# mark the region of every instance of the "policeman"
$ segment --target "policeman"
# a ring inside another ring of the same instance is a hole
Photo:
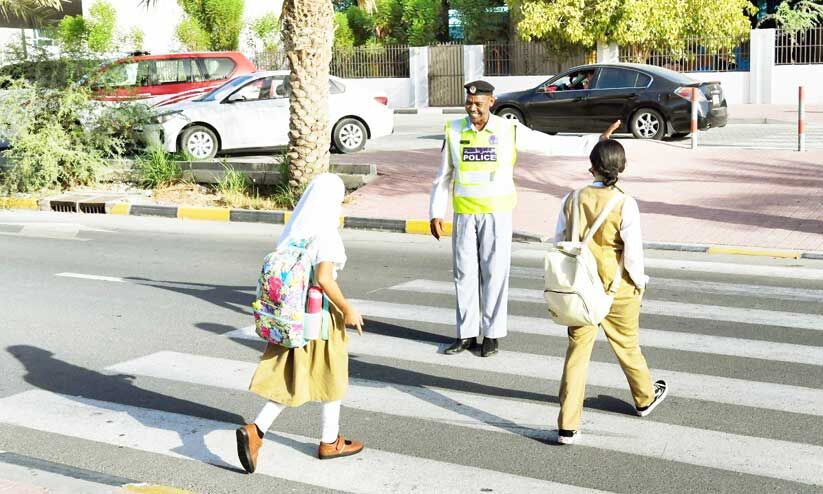
[[[619,126],[619,121],[612,124],[602,135],[569,136],[549,136],[489,113],[494,103],[493,86],[487,82],[479,80],[465,85],[466,93],[465,107],[468,117],[446,122],[441,169],[434,181],[430,201],[430,226],[432,235],[439,240],[444,230],[444,218],[448,205],[448,195],[452,192],[454,213],[452,238],[454,279],[457,299],[456,316],[457,339],[444,351],[448,356],[478,346],[477,337],[483,335],[481,354],[485,358],[498,352],[498,339],[507,335],[507,306],[512,233],[512,211],[516,204],[516,191],[513,177],[517,151],[525,151],[544,155],[587,156],[599,139],[607,139]]]

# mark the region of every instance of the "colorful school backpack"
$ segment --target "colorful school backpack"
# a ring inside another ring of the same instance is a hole
[[[316,243],[311,239],[292,240],[266,256],[263,264],[256,291],[256,299],[253,304],[256,333],[266,341],[290,348],[304,347],[308,343],[304,336],[305,311],[308,291],[313,273],[313,262],[316,256]]]
[[[544,258],[544,278],[545,284],[544,297],[547,303],[550,316],[555,322],[564,326],[578,326],[599,325],[610,311],[615,294],[620,284],[623,266],[622,259],[618,264],[616,275],[608,290],[604,289],[603,282],[600,277],[596,260],[589,248],[588,244],[614,208],[625,197],[622,192],[617,191],[597,217],[582,240],[579,240],[579,189],[573,193],[572,214],[572,231],[571,240],[558,242],[548,250]]]

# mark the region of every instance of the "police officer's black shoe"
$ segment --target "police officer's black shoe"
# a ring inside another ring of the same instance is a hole
[[[496,338],[484,337],[482,345],[481,356],[484,357],[488,357],[498,353],[498,343]]]
[[[444,354],[448,355],[457,354],[471,348],[476,342],[475,338],[469,338],[463,339],[457,338],[453,344],[444,350]]]

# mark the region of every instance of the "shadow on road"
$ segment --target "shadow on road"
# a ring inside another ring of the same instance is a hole
[[[211,420],[236,424],[245,423],[244,418],[233,413],[137,387],[132,382],[134,376],[121,374],[109,375],[98,372],[55,358],[52,352],[30,345],[15,345],[7,347],[7,351],[25,366],[26,372],[23,380],[37,388],[59,394],[84,404],[107,408],[118,412],[129,411],[123,405],[199,417]],[[241,472],[238,468],[227,463],[221,458],[211,453],[205,442],[205,438],[212,430],[191,430],[190,425],[173,421],[143,423],[149,428],[164,428],[179,435],[181,445],[173,450],[177,454],[224,469]],[[136,421],[141,421],[141,415],[130,414]]]

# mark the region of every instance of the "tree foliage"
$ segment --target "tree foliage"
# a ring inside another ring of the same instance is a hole
[[[348,19],[345,13],[341,12],[336,12],[334,18],[334,48],[350,48],[354,46],[354,35],[348,23]]]
[[[244,0],[178,0],[178,4],[188,16],[188,20],[183,21],[188,24],[183,28],[178,28],[178,38],[182,31],[191,41],[196,40],[202,41],[204,34],[208,39],[208,49],[217,51],[238,49],[240,36],[243,25],[242,17],[244,9]],[[198,26],[202,33],[198,35]]]
[[[681,50],[689,37],[699,37],[706,50],[731,49],[748,36],[751,26],[749,16],[755,14],[758,9],[748,0],[506,0],[512,10],[517,9],[520,20],[517,26],[520,36],[527,40],[539,39],[548,41],[557,47],[583,46],[594,47],[598,41],[614,42],[621,45],[633,45],[651,49]]]
[[[374,39],[375,33],[375,21],[374,16],[370,15],[364,10],[357,6],[351,6],[345,10],[348,23],[354,37],[354,42],[355,46],[360,46],[365,44],[370,40]]]
[[[493,11],[494,8],[503,5],[503,0],[451,0],[450,7],[456,9],[464,31],[464,40],[469,43],[482,43],[492,41],[498,41],[507,37],[508,17],[506,13]]]
[[[441,0],[378,0],[376,4],[375,27],[377,38],[387,44],[408,44],[419,46],[430,44],[436,42],[436,29],[440,14]]]
[[[778,7],[776,11],[760,20],[759,25],[769,20],[773,20],[778,27],[786,30],[792,32],[804,31],[814,27],[820,26],[823,21],[823,0],[801,0],[794,2],[783,1]]]
[[[0,0],[0,18],[7,19],[14,17],[25,19],[30,19],[37,20],[47,9],[62,10],[62,0]]]
[[[59,22],[56,33],[58,41],[65,50],[73,53],[86,52],[93,54],[105,54],[119,50],[120,40],[117,34],[117,17],[116,10],[111,4],[104,0],[97,0],[91,7],[87,18],[79,16],[66,16]]]

